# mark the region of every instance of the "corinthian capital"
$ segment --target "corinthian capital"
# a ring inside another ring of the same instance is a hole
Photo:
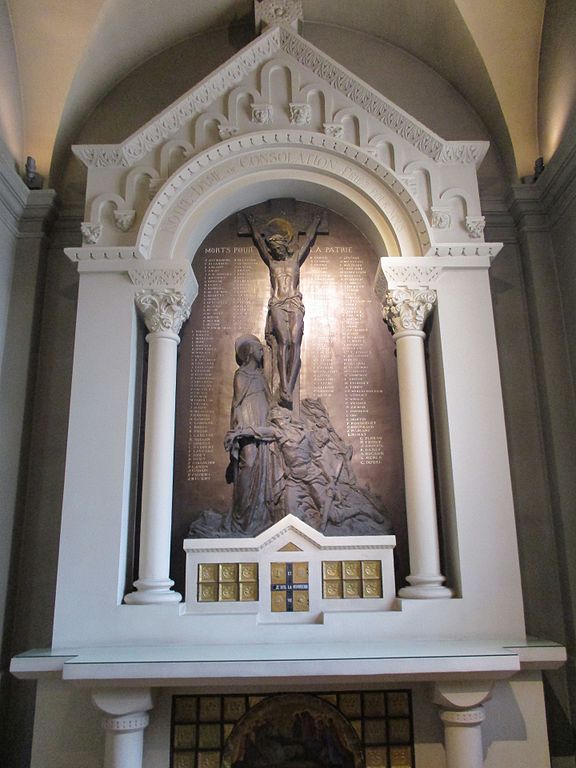
[[[167,290],[156,291],[148,289],[137,292],[135,298],[136,305],[142,316],[147,328],[150,332],[169,331],[178,334],[183,324],[190,315],[190,302],[185,294],[177,291]]]
[[[413,289],[405,288],[396,288],[385,293],[383,308],[383,318],[392,334],[404,331],[422,331],[426,320],[432,310],[436,300],[436,291],[429,289],[417,288]]]

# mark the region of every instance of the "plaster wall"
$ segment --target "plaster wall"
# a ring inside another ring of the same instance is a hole
[[[571,143],[576,123],[576,47],[574,43],[576,36],[576,5],[570,0],[547,0],[542,35],[539,80],[539,130],[540,150],[546,164],[564,142]]]
[[[0,0],[0,102],[2,106],[0,113],[0,154],[5,154],[9,162],[13,167],[22,162],[24,152],[23,145],[23,120],[18,67],[9,8],[6,0]]]

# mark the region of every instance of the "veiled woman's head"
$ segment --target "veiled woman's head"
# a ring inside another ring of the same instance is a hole
[[[237,364],[240,366],[247,364],[251,359],[255,360],[260,366],[262,362],[264,350],[263,345],[259,339],[253,335],[244,335],[237,338],[235,344],[235,355]]]

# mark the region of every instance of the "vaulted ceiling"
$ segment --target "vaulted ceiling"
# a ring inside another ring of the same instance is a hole
[[[12,26],[21,97],[23,153],[36,156],[40,172],[47,173],[60,148],[70,143],[85,117],[114,85],[147,59],[188,37],[247,18],[252,10],[252,0],[41,0],[7,0]],[[469,100],[497,140],[513,175],[523,176],[531,174],[535,158],[542,154],[538,130],[538,82],[545,0],[342,0],[304,0],[304,21],[326,23],[373,35],[404,49],[435,69]]]

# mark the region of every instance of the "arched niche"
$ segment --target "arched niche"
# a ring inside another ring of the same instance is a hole
[[[422,210],[401,181],[393,172],[353,146],[318,134],[301,134],[277,131],[251,135],[220,144],[181,167],[162,187],[148,208],[138,235],[137,248],[149,260],[191,261],[197,248],[211,230],[228,215],[245,207],[276,197],[292,197],[329,208],[345,216],[367,236],[379,256],[423,256],[431,246],[429,228]]]

